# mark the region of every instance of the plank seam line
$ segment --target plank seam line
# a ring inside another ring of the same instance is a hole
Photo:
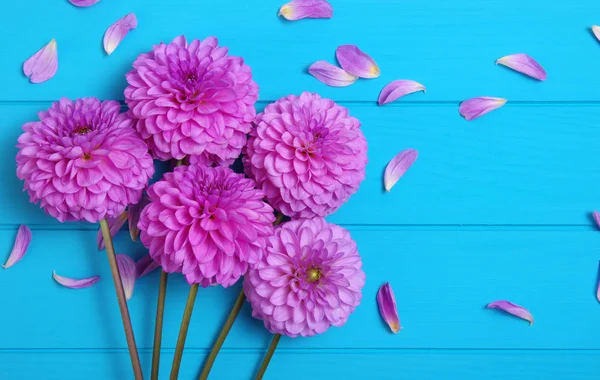
[[[578,348],[565,349],[563,348],[387,348],[383,347],[377,348],[360,347],[350,348],[345,347],[329,348],[292,348],[280,347],[277,352],[292,354],[313,354],[316,352],[334,354],[398,352],[414,353],[433,352],[441,353],[445,352],[452,353],[481,352],[515,352],[546,353],[566,352],[583,353],[600,353],[600,349]],[[103,353],[128,353],[127,348],[0,348],[0,354],[19,353]],[[262,353],[267,350],[266,344],[264,348],[222,348],[221,353],[238,354],[247,354]],[[186,347],[184,351],[195,353],[208,353],[211,348]],[[151,353],[153,348],[138,348],[139,353]],[[161,353],[173,353],[175,348],[162,348]]]

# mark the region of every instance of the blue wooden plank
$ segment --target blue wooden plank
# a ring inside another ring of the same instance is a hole
[[[340,224],[565,224],[590,225],[589,212],[600,206],[600,195],[597,190],[600,180],[596,162],[600,153],[598,120],[600,116],[600,106],[508,106],[472,123],[466,122],[459,116],[455,105],[441,105],[425,107],[417,105],[382,108],[361,104],[345,103],[352,114],[360,119],[369,144],[369,162],[366,179],[357,194],[329,219]],[[0,206],[5,213],[0,223],[14,224],[57,225],[55,221],[44,215],[37,206],[29,204],[27,195],[21,193],[22,183],[15,176],[14,147],[24,122],[35,119],[37,112],[48,107],[49,103],[0,105],[0,118],[5,123],[0,139],[0,149],[6,153],[6,159],[0,161],[0,170],[7,174],[0,189]],[[415,164],[389,193],[383,191],[383,171],[389,160],[400,151],[407,148],[419,149],[420,155]]]
[[[556,380],[597,380],[600,376],[600,371],[597,364],[600,359],[598,351],[551,351],[547,352],[533,351],[384,351],[380,350],[327,352],[309,351],[298,352],[281,349],[276,352],[264,380],[304,380],[308,378],[316,380],[365,378],[383,380],[405,379],[410,380],[478,380],[484,377],[490,380],[528,380],[533,379]],[[0,352],[3,379],[22,379],[24,374],[46,380],[117,379],[128,379],[131,372],[126,352],[88,352],[84,351],[62,352],[45,351],[41,352]],[[263,356],[263,352],[246,352],[224,351],[218,357],[210,376],[210,380],[235,380],[252,378]],[[185,380],[197,378],[205,353],[191,350],[185,352],[179,378]],[[173,352],[169,351],[162,354],[160,378],[168,379]],[[147,377],[152,356],[146,351],[140,355]]]
[[[343,328],[333,328],[323,335],[307,339],[283,339],[280,345],[285,348],[362,348],[579,349],[600,349],[600,331],[596,328],[600,312],[594,295],[598,265],[597,247],[600,243],[600,233],[596,231],[526,230],[399,230],[380,228],[357,227],[349,229],[358,244],[367,278],[363,301]],[[124,348],[125,344],[105,253],[95,251],[95,231],[53,231],[33,230],[33,243],[26,257],[13,267],[0,273],[3,311],[0,315],[0,326],[11,326],[3,330],[0,349],[55,348]],[[240,289],[213,287],[199,292],[187,343],[192,348],[209,348]],[[139,347],[151,348],[158,275],[154,274],[139,280],[129,304]],[[174,348],[188,288],[181,276],[173,275],[169,280],[163,343],[165,348]],[[252,318],[246,304],[225,345],[229,348],[261,348],[268,344],[269,336],[259,321]],[[404,329],[397,335],[391,334],[380,318],[375,301],[376,290],[387,280],[395,289],[399,311]],[[488,303],[499,299],[507,299],[527,307],[537,319],[532,327],[523,321],[483,307]],[[64,289],[52,281],[51,274],[53,270],[65,276],[82,277],[99,274],[103,279],[92,288],[77,290]],[[127,234],[120,233],[116,242],[117,250],[137,257],[144,252],[143,246],[129,243]],[[0,230],[0,251],[8,252],[16,231]]]
[[[290,24],[277,17],[277,11],[283,0],[253,2],[203,2],[200,6],[196,0],[162,1],[129,1],[105,0],[89,9],[78,9],[63,1],[32,0],[4,2],[0,16],[0,32],[11,39],[9,54],[5,54],[0,65],[3,79],[0,100],[51,100],[62,96],[77,97],[93,95],[103,98],[121,98],[125,84],[124,75],[137,55],[150,50],[152,45],[183,34],[197,39],[216,34],[233,54],[243,56],[252,67],[261,89],[261,98],[269,100],[305,90],[316,91],[339,100],[375,100],[384,84],[396,79],[415,79],[428,87],[427,95],[412,95],[414,100],[457,100],[480,95],[500,96],[515,100],[600,100],[600,93],[594,84],[598,77],[597,63],[600,58],[600,47],[589,30],[600,7],[595,0],[581,0],[576,3],[535,0],[514,0],[492,1],[462,0],[399,1],[395,0],[331,0],[336,12],[332,20],[306,20]],[[307,67],[316,60],[334,61],[335,47],[349,43],[356,44],[374,57],[381,67],[382,75],[378,80],[362,80],[347,89],[328,88],[306,74]],[[60,68],[55,78],[42,85],[32,85],[20,74],[22,62],[52,38],[58,41]],[[528,53],[540,61],[548,71],[548,81],[540,84],[493,64],[500,56],[521,52]],[[128,35],[112,56],[107,57],[101,49],[102,36],[109,25],[129,12],[136,12],[140,27]]]

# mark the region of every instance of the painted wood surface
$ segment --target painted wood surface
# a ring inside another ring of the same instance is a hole
[[[26,223],[33,229],[33,241],[27,256],[13,268],[0,271],[0,379],[131,379],[130,369],[105,253],[95,250],[96,226],[81,223],[59,224],[30,203],[15,175],[14,147],[22,125],[59,98],[87,96],[123,100],[124,76],[135,57],[156,43],[183,34],[193,39],[214,35],[236,55],[244,56],[262,90],[258,109],[286,94],[313,91],[340,102],[361,120],[369,145],[367,177],[358,193],[329,220],[347,227],[358,243],[368,277],[362,304],[344,327],[310,339],[283,339],[267,374],[267,379],[494,379],[600,379],[600,307],[595,299],[600,241],[600,233],[591,222],[589,212],[599,207],[600,93],[598,86],[600,47],[588,28],[600,22],[600,6],[597,1],[553,2],[538,0],[458,0],[452,1],[332,0],[334,19],[288,22],[276,17],[281,1],[103,0],[89,9],[77,9],[64,0],[4,1],[0,14],[0,28],[7,44],[0,65],[1,172],[5,174],[0,189],[0,249],[8,254],[19,224]],[[203,289],[198,296],[180,378],[193,379],[240,287]],[[269,336],[245,305],[217,362],[211,379],[250,379],[269,343]],[[380,79],[360,81],[345,89],[328,88],[306,73],[307,66],[320,58],[334,62],[335,47],[347,43],[356,44],[375,58],[383,71]],[[155,273],[139,280],[129,304],[145,370],[149,370],[158,277]],[[169,285],[161,378],[166,379],[188,287],[173,275]],[[41,85],[31,85],[21,73],[21,63],[53,37],[58,41],[59,71],[55,78]],[[389,333],[378,315],[374,294],[383,281],[390,281],[396,292],[403,329],[397,336]],[[498,57],[522,51],[538,59],[548,71],[548,80],[541,84],[493,63]],[[382,190],[383,167],[398,151],[408,148],[419,149],[419,159],[389,194]],[[468,124],[458,114],[459,101],[479,94],[509,98],[504,108]],[[100,41],[107,26],[130,11],[136,13],[140,24],[109,58],[103,53]],[[383,108],[375,105],[380,89],[393,79],[415,79],[427,86],[427,94],[416,94]],[[533,326],[483,307],[495,299],[508,299],[528,307],[536,319]],[[99,274],[103,279],[93,288],[75,291],[60,287],[51,278],[52,270],[73,278]],[[140,257],[146,250],[122,232],[116,240],[117,251]]]

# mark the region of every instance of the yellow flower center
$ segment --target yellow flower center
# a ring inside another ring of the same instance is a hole
[[[318,268],[309,268],[306,273],[307,276],[306,281],[310,283],[313,283],[317,281],[321,278],[322,273],[321,272]]]

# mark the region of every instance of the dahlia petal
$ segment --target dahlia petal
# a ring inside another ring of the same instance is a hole
[[[29,79],[31,83],[42,83],[52,78],[56,73],[58,69],[58,63],[57,46],[56,42],[53,38],[49,43],[24,62],[23,67],[23,72]]]
[[[593,27],[592,25],[592,31],[595,37],[600,41],[600,26],[598,26],[594,25]]]
[[[508,101],[502,98],[486,97],[475,97],[462,102],[460,105],[459,110],[460,114],[468,121],[470,121],[484,115],[489,112],[501,107]]]
[[[359,49],[356,45],[340,45],[336,51],[336,56],[343,70],[352,75],[362,78],[377,78],[380,74],[380,69],[372,58]]]
[[[8,269],[22,259],[25,255],[29,245],[32,239],[32,233],[30,229],[25,225],[21,225],[18,230],[14,244],[10,255],[6,262],[3,266],[4,269]]]
[[[144,256],[136,262],[136,273],[137,279],[144,276],[159,268],[160,266],[149,254]]]
[[[379,105],[383,105],[394,101],[408,94],[415,92],[421,91],[425,92],[426,91],[425,87],[421,84],[417,82],[409,80],[397,80],[390,83],[383,88],[379,96],[378,103]]]
[[[600,212],[596,211],[595,210],[592,214],[594,220],[598,228],[600,228]]]
[[[546,72],[541,65],[532,58],[526,54],[513,54],[501,58],[496,61],[496,64],[500,64],[508,67],[516,71],[542,81],[546,80],[547,76]]]
[[[504,300],[496,301],[489,303],[486,307],[488,308],[499,309],[513,315],[526,320],[532,325],[534,321],[533,317],[529,311],[521,306],[512,303]]]
[[[124,291],[126,296],[126,300],[129,300],[132,296],[136,278],[137,278],[137,274],[136,263],[132,258],[127,255],[123,254],[117,254],[116,257],[119,270]]]
[[[310,74],[323,83],[329,86],[336,87],[345,87],[354,83],[358,78],[358,77],[347,73],[346,71],[325,61],[317,61],[310,66],[308,70]]]
[[[387,282],[381,286],[377,294],[377,300],[381,316],[386,323],[390,328],[393,333],[397,333],[401,330],[400,320],[398,315],[395,297],[392,289],[389,283]]]
[[[127,220],[127,213],[123,211],[118,217],[114,218],[108,218],[108,223],[111,237],[114,238],[116,235],[124,225]],[[99,228],[97,234],[97,243],[99,252],[105,248],[105,244],[101,228]]]
[[[293,21],[306,18],[332,18],[333,14],[333,7],[325,0],[292,0],[292,1],[282,6],[279,11],[279,16],[282,16],[288,20]]]
[[[69,0],[70,3],[78,7],[88,7],[95,4],[101,0]]]
[[[112,54],[112,53],[117,47],[130,30],[137,28],[137,19],[134,13],[131,13],[118,20],[110,26],[108,28],[105,33],[104,38],[104,49],[108,55]]]
[[[90,287],[92,286],[100,280],[100,276],[95,276],[87,278],[80,279],[76,279],[64,277],[59,275],[53,270],[53,276],[54,280],[63,286],[68,288],[75,289],[80,289]]]
[[[385,171],[384,176],[384,184],[386,191],[390,191],[391,189],[411,166],[416,160],[418,156],[418,152],[413,149],[408,149],[401,152],[392,159],[388,164]]]

